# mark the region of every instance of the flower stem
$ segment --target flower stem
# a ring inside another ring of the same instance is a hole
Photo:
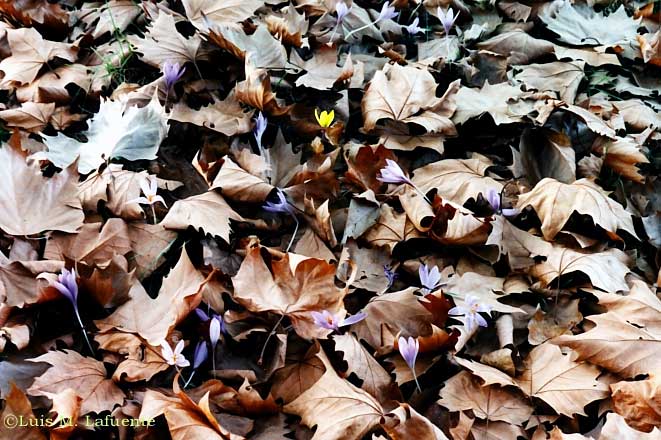
[[[157,224],[157,219],[154,206],[153,204],[150,204],[153,217],[153,220],[154,224]]]
[[[421,392],[421,388],[418,381],[417,376],[415,369],[416,368],[411,368],[411,370],[413,374],[417,389],[420,394]]]
[[[416,191],[420,194],[429,205],[432,205],[432,202],[427,198],[426,194],[421,191],[416,185],[411,184]]]
[[[370,22],[363,26],[353,30],[350,32],[344,37],[345,41],[348,40],[349,37],[355,33],[367,28],[370,26],[375,26],[379,21],[379,19],[378,19],[373,22]]]
[[[261,351],[257,364],[261,366],[263,362],[263,357],[267,346],[272,336],[276,334],[276,330],[283,320],[285,316],[285,314],[283,314],[274,326],[268,336]]]
[[[212,351],[211,355],[212,359],[212,366],[214,379],[216,379],[216,368],[215,357],[216,345],[212,345]]]
[[[187,381],[186,381],[184,385],[184,389],[187,388],[187,387],[191,381],[196,371],[194,368],[190,375]]]
[[[94,357],[95,355],[96,357],[95,352],[89,339],[86,333],[82,320],[78,311],[77,307],[74,307],[74,311],[77,319],[82,331],[82,333],[91,352]]]
[[[299,228],[299,222],[296,216],[292,215],[296,223],[296,226],[294,232],[287,248],[286,247],[286,252],[289,252],[289,250],[291,247],[295,238]]]

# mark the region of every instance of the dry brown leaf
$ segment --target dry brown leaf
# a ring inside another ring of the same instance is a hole
[[[33,384],[28,390],[29,394],[35,396],[48,396],[50,392],[56,394],[70,388],[74,389],[83,400],[81,407],[81,414],[86,414],[91,412],[100,413],[113,408],[124,401],[125,396],[121,389],[111,380],[107,379],[107,372],[103,363],[88,357],[84,357],[72,350],[52,351],[30,360],[32,362],[45,362],[52,365],[44,374],[36,378]]]
[[[22,102],[27,102],[31,101],[44,103],[55,102],[61,104],[66,104],[70,102],[71,97],[66,87],[69,84],[75,84],[84,91],[88,91],[91,84],[90,73],[87,67],[81,64],[70,64],[58,67],[51,71],[46,72],[33,81],[23,86],[19,87],[16,91],[17,98]]]
[[[3,421],[0,425],[0,438],[6,439],[15,438],[18,432],[16,426],[12,426],[12,420],[19,422],[21,419],[26,426],[20,428],[20,438],[24,440],[46,440],[46,436],[42,433],[38,427],[39,421],[35,417],[32,411],[32,406],[26,395],[12,381],[9,393],[3,396],[5,404],[0,416]]]
[[[428,419],[421,415],[406,403],[400,403],[396,409],[385,415],[386,420],[382,425],[384,429],[392,439],[396,440],[413,439],[440,440],[449,440],[441,430]]]
[[[414,293],[417,288],[409,288],[404,290],[373,297],[363,310],[368,315],[365,319],[352,327],[359,339],[363,339],[376,349],[394,346],[395,340],[400,334],[405,337],[411,336],[415,337],[430,335],[432,331],[431,324],[433,316],[420,302]]]
[[[91,10],[83,8],[82,11],[89,12],[83,15],[83,21],[92,27],[92,36],[95,40],[108,32],[123,32],[142,12],[140,6],[131,0],[109,0],[102,4],[92,3]],[[96,20],[96,25],[92,25]]]
[[[521,309],[503,303],[497,300],[502,297],[494,292],[504,292],[504,278],[488,276],[482,275],[476,272],[466,272],[461,275],[456,274],[449,279],[447,286],[447,291],[457,295],[454,299],[458,305],[464,305],[464,299],[469,295],[479,298],[481,304],[486,304],[490,306],[492,310],[505,313],[520,313]]]
[[[271,86],[271,79],[266,69],[256,68],[248,57],[245,61],[245,80],[238,82],[235,88],[236,99],[240,102],[272,115],[277,116],[287,113],[289,106],[281,106],[278,102],[276,96],[272,91]]]
[[[496,440],[525,438],[527,433],[521,427],[504,422],[489,422],[476,420],[472,425],[471,430],[474,440]]]
[[[79,418],[82,401],[83,400],[74,389],[68,388],[56,393],[48,393],[47,397],[53,401],[51,411],[57,414],[56,421],[52,424],[54,425],[50,432],[50,440],[66,440],[70,437],[72,432],[76,429],[76,422]],[[70,423],[61,423],[57,421],[66,422],[70,421]]]
[[[579,359],[584,360],[603,367],[626,378],[633,377],[639,374],[648,374],[656,371],[661,362],[661,334],[653,329],[640,324],[635,316],[621,317],[616,313],[607,313],[600,315],[593,315],[586,318],[597,324],[594,328],[582,334],[571,336],[561,336],[553,340],[552,343],[573,348],[579,355]]]
[[[452,119],[455,124],[462,124],[468,120],[489,113],[493,119],[496,125],[519,122],[523,121],[525,116],[533,111],[533,101],[525,101],[522,97],[523,93],[519,87],[511,86],[508,82],[492,85],[487,81],[481,89],[461,87],[456,96],[457,107]]]
[[[122,331],[140,334],[150,345],[158,346],[175,326],[201,303],[202,289],[207,279],[192,265],[185,248],[177,264],[164,279],[156,299],[151,299],[138,280],[135,281],[129,293],[130,300],[115,310],[109,317],[94,322],[101,332],[106,332],[114,328]]]
[[[603,137],[596,141],[592,148],[594,152],[601,154],[605,164],[619,174],[635,182],[642,184],[645,182],[645,177],[639,173],[640,170],[635,165],[639,163],[649,163],[647,157],[641,152],[640,147],[632,138],[619,138],[613,140]]]
[[[0,68],[5,74],[0,83],[0,88],[6,88],[15,84],[22,84],[31,83],[37,76],[42,67],[55,57],[61,58],[73,62],[77,59],[78,47],[72,44],[56,42],[45,40],[35,28],[7,29],[7,38],[13,55],[0,61]]]
[[[54,4],[37,0],[2,0],[0,3],[0,11],[27,27],[34,27],[41,28],[41,25],[58,34],[65,33],[68,29],[68,13],[64,10],[60,4]]]
[[[440,391],[441,399],[436,402],[452,411],[461,411],[472,410],[476,417],[493,421],[503,421],[519,426],[529,419],[533,412],[533,408],[528,403],[525,398],[505,388],[493,385],[482,385],[479,379],[466,371],[462,371],[445,382],[445,386]]]
[[[288,356],[286,365],[275,373],[273,382],[273,386],[271,391],[276,398],[282,400],[285,404],[294,400],[318,381],[326,370],[324,363],[317,354],[319,351],[319,344],[315,343],[303,353],[290,357]]]
[[[296,51],[292,51],[291,60],[292,63],[303,68],[306,72],[305,74],[296,79],[295,85],[313,88],[320,90],[327,90],[332,88],[336,82],[349,80],[353,74],[353,67],[350,55],[346,57],[345,62],[343,67],[337,66],[338,58],[337,49],[333,46],[323,46],[314,52],[313,58],[307,60],[302,60]]]
[[[244,202],[263,203],[274,188],[273,185],[266,182],[261,178],[249,173],[239,166],[230,157],[225,157],[223,165],[214,180],[210,189],[220,189],[222,194],[230,199]]]
[[[63,261],[55,261],[46,260],[42,261],[21,261],[3,262],[0,266],[0,302],[3,302],[10,306],[23,308],[26,305],[43,302],[47,301],[51,299],[58,298],[59,294],[53,289],[46,289],[48,283],[45,279],[37,278],[37,275],[44,273],[55,273],[60,271],[64,266]]]
[[[99,342],[99,348],[108,352],[116,353],[127,357],[119,363],[113,375],[113,379],[117,382],[124,380],[134,382],[143,380],[148,381],[156,374],[169,368],[169,366],[162,357],[160,347],[156,347],[151,345],[141,338],[133,334],[113,331],[106,333],[100,333],[95,336],[96,341]]]
[[[161,225],[167,229],[178,230],[184,230],[191,226],[196,229],[200,229],[209,234],[221,237],[229,243],[231,230],[230,225],[230,220],[243,221],[243,218],[230,207],[221,195],[214,191],[208,191],[208,192],[177,201],[171,208],[165,218],[162,220]]]
[[[3,119],[9,127],[17,127],[33,133],[38,133],[48,125],[49,121],[55,110],[55,103],[46,104],[42,104],[31,102],[21,104],[20,108],[16,108],[0,111],[0,119]]]
[[[382,407],[371,395],[342,379],[336,374],[325,355],[319,355],[327,370],[316,383],[283,408],[285,412],[298,415],[306,426],[317,428],[311,440],[343,440],[351,438],[361,438],[377,425],[384,414]]]
[[[623,381],[616,383],[610,385],[614,410],[626,420],[627,424],[636,429],[645,432],[649,432],[655,427],[661,426],[661,382],[657,375],[652,375],[649,379],[631,382],[627,381]]]
[[[218,100],[213,103],[196,110],[181,102],[176,103],[171,111],[170,118],[175,121],[191,123],[199,126],[208,128],[217,132],[230,136],[243,133],[250,131],[250,120],[252,112],[245,113],[234,95],[230,95],[224,100]]]
[[[476,199],[481,192],[485,198],[490,190],[501,192],[502,184],[485,175],[488,168],[493,165],[492,161],[481,155],[475,153],[472,159],[446,159],[434,162],[414,171],[413,183],[425,193],[435,188],[438,194],[442,198],[462,205],[471,198]]]
[[[533,190],[519,197],[517,207],[521,209],[531,205],[542,221],[542,229],[545,239],[552,240],[564,226],[574,212],[581,214],[589,215],[595,223],[605,229],[612,238],[618,238],[616,231],[620,228],[637,237],[630,214],[620,204],[608,197],[608,193],[591,181],[586,179],[581,179],[571,184],[566,184],[547,177],[539,182]]]
[[[161,224],[154,225],[139,223],[128,223],[128,230],[129,237],[133,251],[133,257],[130,263],[136,267],[136,276],[141,280],[147,277],[165,261],[165,254],[176,240],[177,236],[176,232],[166,230]]]
[[[147,63],[160,69],[166,61],[173,63],[179,63],[182,67],[186,62],[191,62],[195,63],[199,60],[204,60],[208,58],[207,54],[200,51],[200,46],[202,42],[201,38],[197,35],[187,38],[180,34],[175,27],[175,21],[173,15],[161,11],[154,21],[150,23],[146,33],[145,38],[139,38],[135,36],[129,36],[128,41],[137,47],[137,51],[142,54],[141,58]]]
[[[219,3],[214,0],[182,0],[186,15],[191,22],[199,29],[206,29],[205,17],[212,23],[238,23],[250,17],[256,9],[264,5],[264,0],[247,0],[249,1],[235,0],[226,1]]]
[[[661,431],[657,426],[650,432],[646,433],[635,430],[628,425],[623,417],[615,413],[609,413],[606,417],[606,422],[602,428],[599,440],[659,440],[661,437]]]
[[[539,345],[557,336],[565,334],[570,334],[573,327],[577,324],[582,321],[583,317],[579,310],[579,299],[571,300],[566,297],[562,297],[550,307],[549,313],[546,313],[539,308],[528,323],[528,342],[533,345]]]
[[[103,268],[107,267],[115,255],[125,255],[132,250],[127,227],[123,220],[111,217],[105,224],[97,223],[85,223],[77,234],[66,234],[58,233],[52,234],[46,244],[46,248],[43,257],[54,260],[63,260],[67,258],[77,262],[83,262],[87,264]]]
[[[303,43],[303,38],[308,30],[309,24],[305,14],[299,14],[294,4],[290,4],[281,14],[269,14],[264,19],[267,25],[269,32],[285,44],[301,47]]]
[[[455,96],[459,88],[459,81],[453,82],[441,98],[437,98],[434,93],[437,85],[433,77],[427,70],[423,70],[410,66],[392,65],[388,64],[381,70],[376,72],[372,80],[366,89],[361,105],[365,121],[364,126],[366,130],[372,131],[380,120],[385,119],[405,123],[414,123],[423,127],[429,132],[452,135],[456,134],[456,130],[450,118],[456,109]]]
[[[232,278],[235,300],[252,312],[272,312],[288,316],[298,334],[304,338],[323,337],[330,332],[320,328],[314,324],[311,312],[326,310],[343,318],[346,313],[343,303],[343,299],[347,292],[347,288],[339,289],[334,284],[336,267],[323,260],[305,257],[290,253],[281,256],[271,255],[269,265],[260,253],[269,251],[254,242],[247,251],[246,255],[236,276]],[[256,284],[255,279],[261,280]]]
[[[335,343],[335,350],[343,352],[342,357],[348,366],[347,374],[355,374],[362,382],[361,388],[383,403],[390,399],[401,399],[401,394],[394,384],[390,375],[374,358],[352,334],[345,334],[343,335],[334,335],[332,339]]]
[[[76,184],[78,176],[74,170],[66,169],[50,178],[43,177],[37,164],[28,165],[23,154],[15,149],[7,146],[0,149],[0,228],[5,232],[12,235],[33,235],[49,230],[54,230],[72,233],[76,232],[83,222],[84,217],[80,202],[76,196]]]
[[[571,417],[575,414],[585,415],[584,408],[588,403],[608,397],[609,392],[607,384],[595,380],[600,373],[599,369],[594,366],[584,362],[576,362],[570,359],[570,355],[564,355],[558,347],[547,342],[534,348],[524,361],[524,370],[515,381],[524,393],[529,396],[540,398],[548,404],[558,413]]]

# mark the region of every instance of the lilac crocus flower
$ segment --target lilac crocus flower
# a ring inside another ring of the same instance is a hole
[[[283,213],[288,214],[295,220],[296,226],[294,232],[287,248],[285,252],[288,252],[292,245],[295,237],[298,231],[299,226],[299,222],[296,216],[293,206],[289,204],[283,191],[279,188],[277,188],[277,192],[278,202],[266,202],[263,209],[269,212],[276,213]]]
[[[337,17],[336,20],[336,26],[338,26],[348,14],[350,12],[351,8],[347,6],[347,5],[344,1],[340,1],[336,4],[335,8]]]
[[[397,17],[399,13],[395,12],[395,7],[390,6],[390,2],[385,2],[382,8],[376,21],[376,22],[388,19],[393,19]]]
[[[266,118],[261,111],[258,116],[255,120],[255,126],[253,132],[255,139],[260,150],[262,149],[262,137],[267,127],[268,122]]]
[[[407,26],[405,26],[405,28],[410,35],[414,35],[416,34],[424,31],[424,29],[419,27],[419,19],[417,16],[413,21],[412,23]]]
[[[338,316],[333,314],[326,309],[321,312],[312,311],[311,313],[315,325],[325,329],[337,331],[340,327],[349,326],[359,322],[366,318],[367,314],[363,312],[360,312],[352,316],[340,320]]]
[[[78,296],[78,289],[75,268],[70,271],[65,268],[63,268],[60,275],[58,275],[57,281],[54,281],[50,284],[55,288],[71,302],[77,314],[78,312],[77,298]]]
[[[74,309],[74,313],[81,328],[82,332],[90,351],[94,354],[94,350],[90,341],[87,335],[79,312],[79,308],[77,303],[78,293],[78,289],[76,272],[72,267],[71,272],[65,268],[63,268],[56,281],[50,283],[53,287],[70,301]]]
[[[418,390],[421,391],[417,378],[417,375],[415,369],[415,365],[417,357],[419,350],[419,341],[415,338],[411,337],[405,338],[400,336],[398,340],[398,345],[399,351],[402,357],[408,366],[411,370],[413,374]]]
[[[438,267],[434,266],[431,270],[425,265],[419,265],[419,275],[420,281],[423,287],[423,293],[429,293],[438,287],[441,283],[441,276]]]
[[[487,200],[490,205],[495,213],[504,215],[505,217],[516,216],[518,213],[518,209],[513,208],[509,208],[501,209],[501,200],[500,193],[492,188],[487,191]]]
[[[162,67],[162,71],[163,75],[166,85],[168,92],[183,75],[185,71],[185,67],[179,65],[179,63],[172,63],[166,60]]]
[[[465,326],[467,331],[471,332],[476,326],[487,327],[488,325],[487,321],[478,312],[484,312],[489,313],[492,308],[488,305],[479,303],[479,298],[472,295],[466,295],[465,300],[465,305],[452,307],[448,312],[449,315],[456,316],[463,315],[465,318]]]
[[[458,11],[456,17],[452,8],[448,8],[447,13],[442,10],[440,6],[437,9],[437,14],[440,21],[444,29],[446,35],[449,35],[451,29],[457,19],[459,15],[460,11]]]
[[[197,345],[194,352],[193,363],[193,368],[196,369],[208,358],[208,350],[205,340],[200,340]]]
[[[395,280],[398,276],[398,274],[394,271],[392,269],[389,265],[383,265],[385,277],[386,277],[388,281],[388,284],[386,290],[391,287]]]
[[[394,161],[390,159],[386,159],[387,165],[380,170],[380,175],[375,178],[380,181],[385,183],[402,184],[406,184],[414,186],[411,180],[406,175],[399,165]]]
[[[212,349],[214,352],[220,338],[221,333],[224,329],[224,323],[221,317],[215,315],[211,320],[209,328],[209,336],[212,347]]]

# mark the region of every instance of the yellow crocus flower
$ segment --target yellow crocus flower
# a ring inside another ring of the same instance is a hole
[[[323,110],[320,115],[317,108],[316,110],[315,108],[315,116],[318,123],[322,128],[329,128],[332,123],[334,119],[334,109],[329,112]]]

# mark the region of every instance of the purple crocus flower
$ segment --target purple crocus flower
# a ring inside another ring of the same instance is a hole
[[[412,23],[407,26],[405,26],[405,28],[410,35],[414,35],[416,34],[424,31],[424,29],[419,27],[419,19],[417,16]]]
[[[395,7],[390,6],[390,2],[385,2],[382,8],[376,21],[376,22],[388,19],[393,19],[397,17],[399,13],[395,12]]]
[[[162,67],[162,71],[163,75],[166,85],[168,91],[172,88],[177,81],[182,77],[185,71],[185,67],[179,65],[179,63],[172,63],[169,61],[165,61]]]
[[[451,29],[457,19],[459,15],[460,11],[458,11],[456,17],[452,8],[448,8],[447,13],[442,10],[439,5],[437,9],[437,14],[440,21],[444,29],[446,35],[449,35]]]
[[[288,202],[284,193],[280,188],[277,188],[276,193],[278,198],[278,202],[272,202],[268,201],[264,204],[263,209],[269,212],[276,213],[280,213],[289,214],[295,217],[294,209]]]
[[[359,322],[366,318],[367,314],[363,312],[360,312],[354,315],[341,320],[340,320],[338,316],[333,314],[327,310],[323,310],[322,312],[313,311],[311,312],[315,325],[325,329],[337,331],[340,327],[349,326]]]
[[[416,385],[419,391],[421,391],[417,378],[417,375],[415,369],[415,365],[417,357],[419,350],[419,341],[415,338],[411,337],[405,338],[400,336],[398,340],[398,348],[401,355],[404,360],[408,366],[411,370],[413,374]]]
[[[431,270],[425,265],[419,265],[419,275],[420,281],[423,287],[422,291],[423,290],[426,294],[432,291],[442,284],[440,281],[441,277],[438,267],[434,266]]]
[[[57,280],[51,283],[54,288],[55,288],[71,302],[77,314],[78,312],[77,298],[78,296],[78,289],[75,268],[70,271],[65,268],[63,268],[60,275],[59,274]]]
[[[386,290],[391,287],[395,280],[398,276],[398,274],[394,271],[392,269],[389,265],[385,265],[383,266],[384,270],[384,273],[388,281],[388,284]]]
[[[478,326],[487,327],[488,325],[487,321],[478,312],[484,312],[489,313],[492,308],[488,305],[479,303],[479,298],[472,295],[466,295],[465,300],[465,305],[452,307],[448,312],[449,315],[456,316],[463,315],[465,318],[465,326],[467,331],[470,332]]]
[[[380,181],[385,183],[402,184],[407,184],[413,186],[412,181],[406,175],[399,165],[394,161],[390,159],[386,159],[387,165],[380,170],[380,175],[375,178]]]
[[[254,135],[258,146],[261,151],[262,147],[262,137],[267,127],[268,122],[266,118],[261,111],[258,116],[255,120],[255,126],[253,130]]]
[[[487,191],[487,200],[490,205],[495,213],[503,215],[507,217],[516,216],[518,213],[518,209],[513,208],[509,208],[501,209],[501,197],[499,192],[492,188]]]
[[[193,363],[193,368],[196,369],[208,358],[208,350],[205,340],[200,340],[197,345],[194,352]]]
[[[335,8],[337,17],[336,20],[336,26],[338,26],[342,21],[346,15],[350,12],[351,8],[347,6],[347,5],[344,1],[340,1],[336,4]]]

